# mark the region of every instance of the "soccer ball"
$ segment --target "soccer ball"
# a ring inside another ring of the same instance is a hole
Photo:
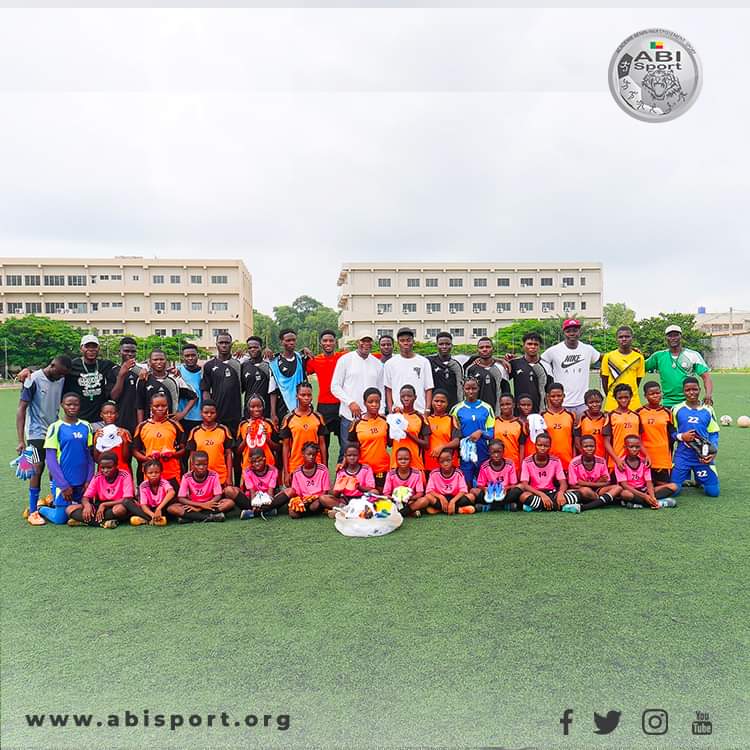
[[[742,428],[746,428],[750,427],[750,417],[745,415],[744,415],[737,418],[737,426]]]
[[[722,415],[719,420],[721,425],[724,426],[729,426],[732,424],[733,420],[731,416],[729,415]]]

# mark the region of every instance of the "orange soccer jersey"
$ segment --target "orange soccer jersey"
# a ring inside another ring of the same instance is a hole
[[[306,415],[299,414],[297,410],[293,410],[284,419],[279,435],[280,439],[289,441],[289,465],[288,470],[290,474],[303,465],[302,449],[306,443],[311,442],[318,444],[320,436],[326,433],[325,423],[321,415],[314,411]]]
[[[390,459],[388,452],[388,425],[384,417],[378,416],[376,418],[360,419],[355,421],[352,425],[349,432],[349,440],[359,445],[360,449],[360,462],[370,467],[375,475],[389,471]]]
[[[250,452],[255,447],[259,447],[264,453],[267,465],[275,466],[275,456],[269,445],[269,441],[278,442],[278,436],[272,423],[267,419],[246,419],[239,424],[237,435],[237,443],[242,459],[242,468],[243,472],[250,467]]]
[[[551,437],[551,455],[559,458],[566,472],[574,454],[573,442],[576,419],[574,414],[566,410],[557,413],[545,411],[541,414],[547,426],[547,430]]]
[[[182,426],[174,420],[169,418],[162,422],[157,422],[150,418],[139,424],[136,429],[133,439],[133,447],[148,456],[154,453],[177,451],[183,444],[185,437]],[[170,457],[166,459],[161,458],[162,468],[162,477],[167,480],[180,478],[181,472],[181,467],[179,458]]]
[[[660,406],[653,408],[644,405],[636,411],[640,422],[640,430],[643,447],[648,453],[653,469],[663,469],[672,470],[672,459],[670,435],[670,429],[672,422],[672,413],[670,409]]]
[[[132,438],[129,431],[119,426],[116,431],[122,442],[118,445],[112,448],[109,452],[114,453],[117,457],[117,462],[118,468],[127,472],[132,475],[132,468],[130,462],[124,460],[123,452],[126,446],[132,446]],[[94,446],[96,446],[96,442],[102,434],[103,428],[99,428],[94,435]]]
[[[640,431],[640,421],[637,413],[629,410],[622,412],[616,410],[609,413],[609,420],[608,424],[604,429],[604,434],[609,436],[614,454],[619,458],[625,454],[625,438],[630,435],[639,435]],[[614,468],[614,461],[610,457],[609,462],[610,469]]]
[[[604,427],[608,424],[608,419],[607,415],[602,413],[596,418],[590,416],[586,410],[580,419],[579,426],[575,433],[579,437],[586,435],[594,436],[596,443],[595,455],[605,459],[607,458],[604,440]]]
[[[455,418],[448,414],[437,416],[428,416],[426,419],[431,431],[429,440],[429,444],[425,452],[424,459],[425,470],[430,471],[439,468],[438,459],[431,456],[431,451],[440,446],[443,446],[457,437],[461,437]],[[459,467],[458,451],[454,450],[453,465]]]
[[[502,441],[504,445],[504,458],[512,462],[516,468],[516,472],[520,474],[521,462],[521,446],[525,442],[526,438],[524,427],[521,421],[516,418],[506,420],[498,417],[495,422],[494,431],[494,437]]]
[[[400,448],[407,448],[411,455],[411,468],[424,472],[424,464],[422,448],[415,442],[408,437],[401,440],[393,441],[391,456],[391,468],[396,468],[397,464],[396,462],[397,452]],[[415,412],[410,413],[402,413],[408,422],[407,433],[424,438],[429,437],[429,426],[421,414]]]
[[[208,469],[217,472],[221,484],[224,485],[229,481],[225,456],[225,451],[232,448],[233,440],[231,433],[224,425],[217,424],[211,430],[201,425],[192,429],[188,438],[187,447],[190,452],[199,451],[205,451],[208,455]]]

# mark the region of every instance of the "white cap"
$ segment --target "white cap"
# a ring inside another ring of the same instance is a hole
[[[665,335],[669,334],[674,332],[682,334],[682,330],[680,326],[676,325],[669,325],[665,330]]]
[[[88,344],[94,344],[99,345],[99,340],[95,335],[91,334],[86,334],[81,339],[80,346],[85,346]]]
[[[370,332],[366,331],[359,335],[357,341],[361,341],[365,339],[369,339],[374,340],[374,335]]]

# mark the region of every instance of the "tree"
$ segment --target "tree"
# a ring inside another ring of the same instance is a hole
[[[603,315],[605,323],[607,327],[616,329],[621,326],[627,325],[632,327],[635,322],[635,312],[622,302],[608,303],[603,306]]]
[[[299,348],[308,347],[313,351],[317,350],[319,332],[328,328],[335,331],[338,339],[341,335],[338,323],[338,316],[337,312],[311,297],[304,295],[297,298],[290,304],[273,307],[274,319],[254,310],[255,323],[254,327],[257,334],[264,338],[264,342],[273,349],[278,349],[278,331],[289,327],[297,332]],[[264,334],[260,333],[262,329]]]
[[[9,369],[17,371],[26,366],[45,367],[54,356],[64,354],[71,356],[77,356],[80,350],[80,338],[86,332],[63,321],[57,321],[41,316],[29,315],[24,317],[10,318],[0,325],[0,344],[7,348],[7,360]]]
[[[647,357],[654,352],[666,348],[665,330],[668,325],[679,325],[682,329],[682,343],[684,347],[695,349],[704,354],[711,349],[710,342],[705,333],[696,328],[694,315],[679,313],[660,313],[660,315],[636,321],[634,327],[634,343],[643,353]]]
[[[271,348],[276,348],[278,341],[278,334],[279,328],[273,318],[255,309],[253,311],[253,334],[260,337],[262,339],[264,346],[268,346]]]

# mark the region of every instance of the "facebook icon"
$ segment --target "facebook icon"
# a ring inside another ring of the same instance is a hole
[[[568,708],[564,711],[559,723],[563,726],[563,734],[567,736],[569,733],[569,727],[572,722],[572,718],[573,710]]]

